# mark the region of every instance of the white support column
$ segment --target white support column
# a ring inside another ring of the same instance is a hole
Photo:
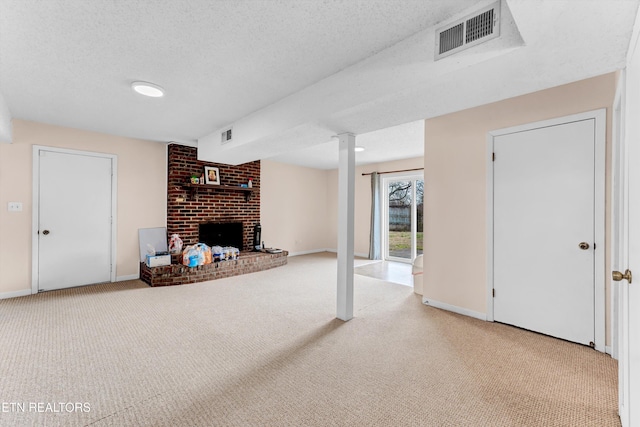
[[[338,218],[338,242],[337,255],[338,259],[337,272],[337,318],[346,322],[353,318],[353,297],[354,291],[353,287],[354,275],[353,267],[354,259],[354,204],[355,182],[355,135],[348,133],[338,135],[339,141]]]

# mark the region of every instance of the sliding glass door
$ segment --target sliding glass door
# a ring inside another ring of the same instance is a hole
[[[384,211],[385,215],[384,224],[384,257],[388,260],[404,262],[412,262],[417,255],[422,254],[423,238],[423,195],[424,181],[421,175],[402,176],[388,177],[384,179],[383,187],[384,195],[383,199],[385,204]]]

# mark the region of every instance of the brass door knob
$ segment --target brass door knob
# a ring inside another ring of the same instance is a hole
[[[631,270],[627,269],[624,274],[618,271],[613,271],[612,273],[612,277],[614,281],[618,281],[627,280],[630,285],[632,282],[632,275]]]
[[[583,250],[585,250],[589,249],[590,245],[586,242],[583,242],[579,243],[579,248]]]

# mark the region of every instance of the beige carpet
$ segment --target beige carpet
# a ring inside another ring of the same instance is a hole
[[[211,282],[164,288],[150,288],[138,281],[92,286],[0,301],[0,425],[7,426],[388,426],[618,426],[616,389],[617,364],[609,357],[588,348],[502,325],[484,322],[424,306],[410,288],[356,275],[355,318],[346,324],[335,319],[335,256],[325,254],[290,258],[289,265],[273,270]],[[81,403],[85,412],[67,412],[63,403]]]

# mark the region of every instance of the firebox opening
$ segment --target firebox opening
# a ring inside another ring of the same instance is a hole
[[[203,223],[199,224],[199,242],[205,243],[209,246],[231,246],[242,250],[244,249],[243,240],[243,222],[225,222],[223,223]]]

